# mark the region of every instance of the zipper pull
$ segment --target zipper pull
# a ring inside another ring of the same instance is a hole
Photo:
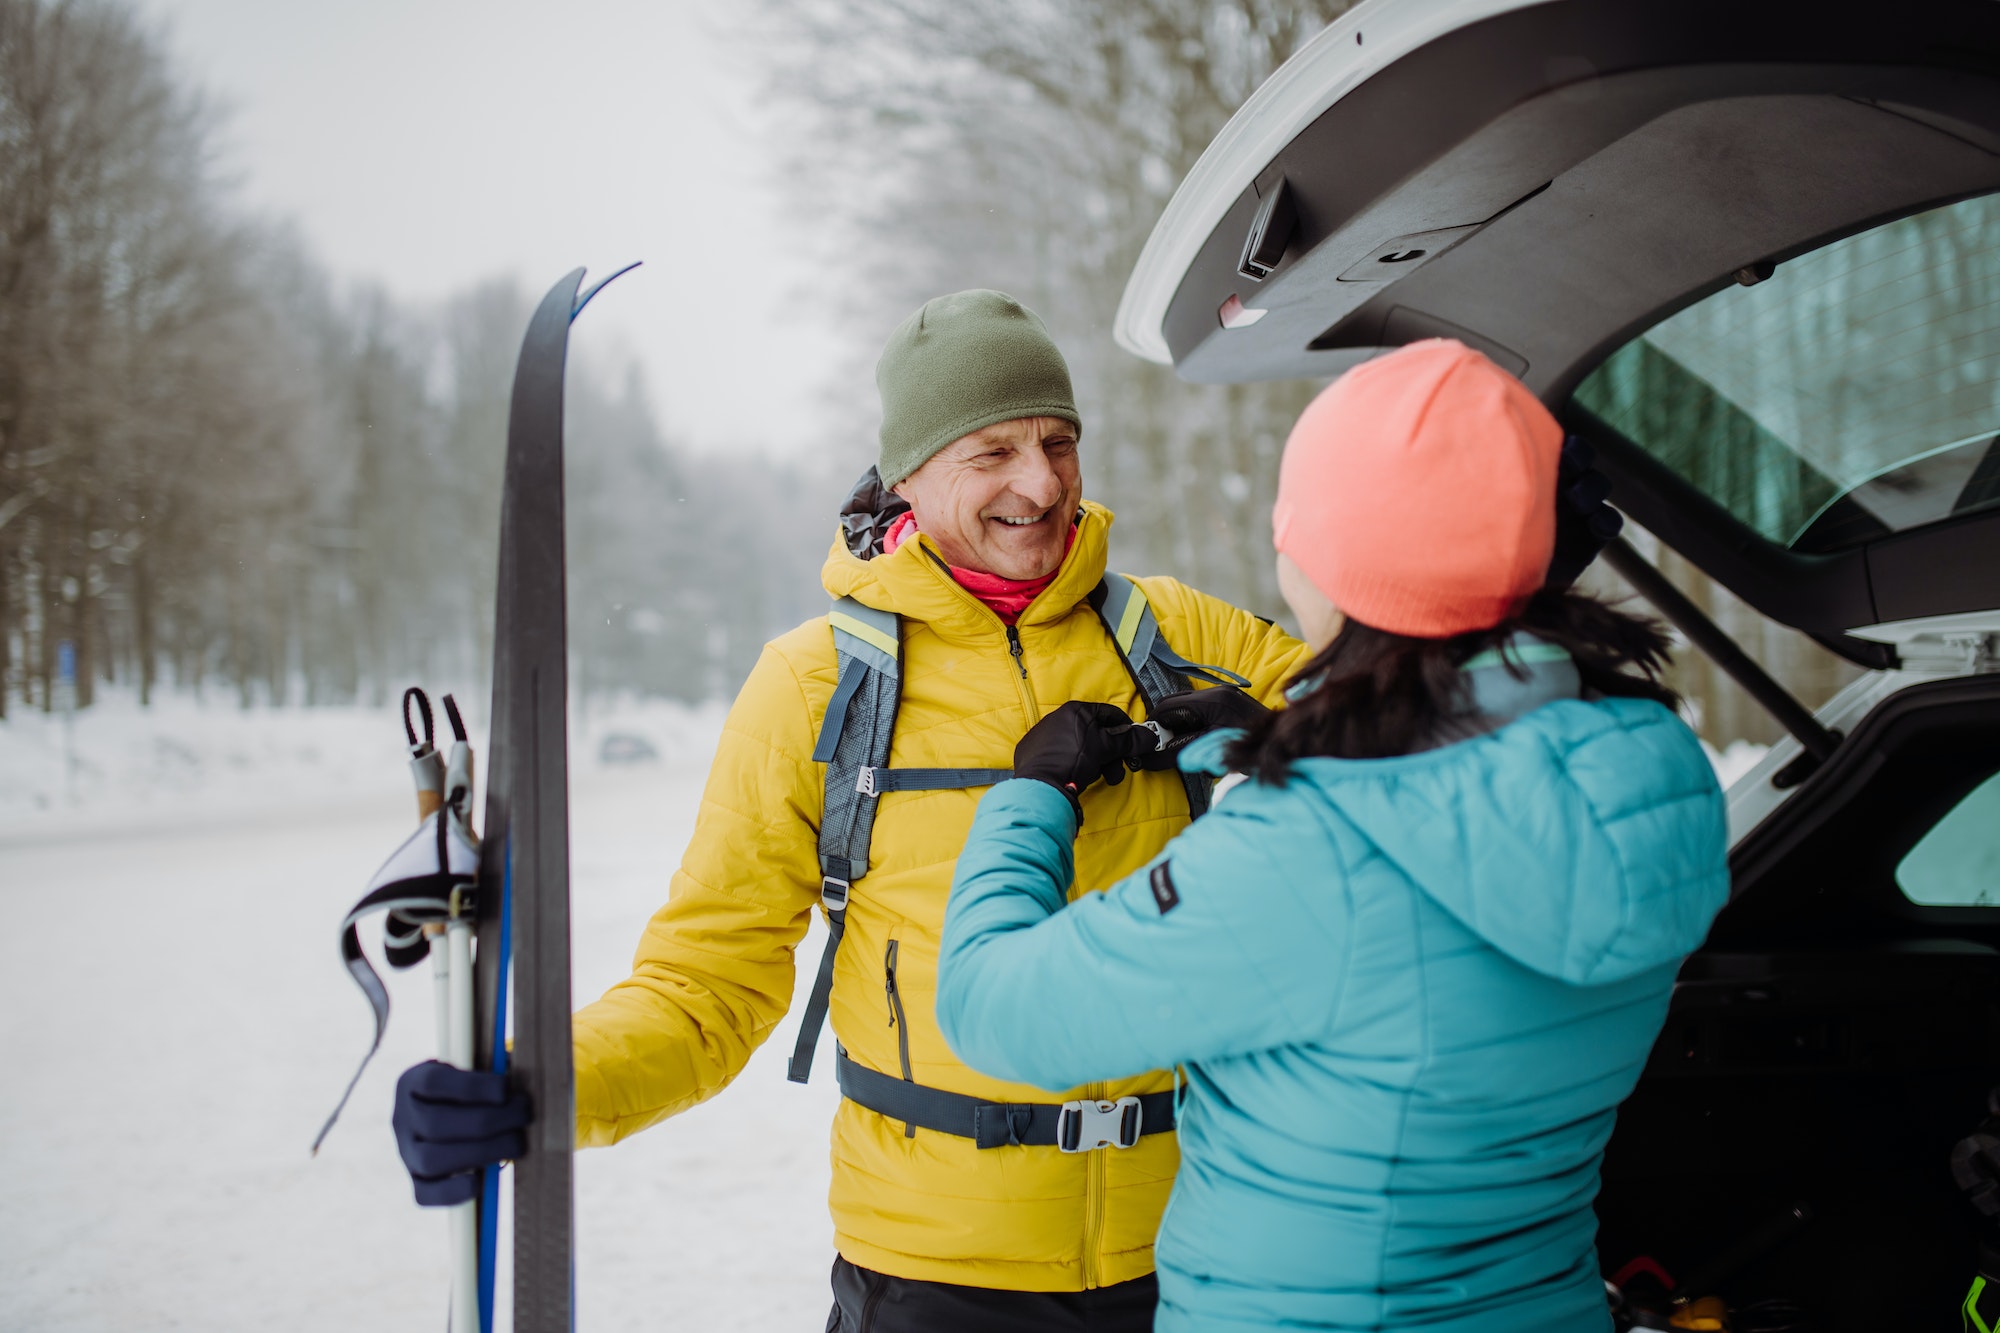
[[[885,959],[885,989],[889,1011],[888,1026],[892,1028],[896,1026],[897,994],[896,965],[899,941],[891,940],[887,947]]]
[[[1010,652],[1023,679],[1028,677],[1023,659],[1023,649],[1017,626],[1009,625],[1005,627]]]

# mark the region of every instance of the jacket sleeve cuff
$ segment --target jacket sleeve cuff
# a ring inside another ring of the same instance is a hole
[[[1243,728],[1214,728],[1187,743],[1175,756],[1176,765],[1181,772],[1221,777],[1230,771],[1222,755],[1226,747],[1245,734]]]
[[[1078,797],[1038,778],[1014,778],[995,786],[993,794],[1006,804],[1041,824],[1052,834],[1073,839],[1079,830],[1083,818]]]

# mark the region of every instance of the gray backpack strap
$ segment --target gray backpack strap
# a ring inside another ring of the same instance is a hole
[[[1108,572],[1090,598],[1138,686],[1149,716],[1162,698],[1192,689],[1192,678],[1247,688],[1249,680],[1224,668],[1191,662],[1173,650],[1160,633],[1158,624],[1142,589],[1128,576]],[[1215,779],[1203,774],[1181,773],[1193,819],[1208,812]]]
[[[827,765],[818,849],[822,877],[821,901],[830,930],[788,1067],[790,1081],[807,1083],[819,1033],[826,1020],[837,953],[843,934],[851,884],[865,875],[876,802],[859,790],[859,775],[887,763],[900,684],[900,623],[896,616],[842,597],[834,602],[829,617],[836,649],[837,679],[812,759]]]
[[[900,690],[900,620],[895,614],[870,608],[848,597],[835,600],[829,615],[837,657],[836,684],[812,758],[826,765],[823,810],[817,846],[822,874],[821,901],[830,930],[788,1067],[790,1081],[807,1083],[818,1039],[828,1011],[836,956],[844,933],[846,912],[853,885],[866,875],[878,797],[888,792],[966,788],[991,785],[1011,777],[1011,769],[892,769],[887,766]]]

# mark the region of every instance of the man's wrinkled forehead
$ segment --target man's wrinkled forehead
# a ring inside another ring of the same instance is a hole
[[[951,459],[969,458],[999,445],[1017,445],[1031,441],[1047,445],[1063,442],[1077,443],[1079,432],[1071,422],[1057,417],[1015,418],[993,424],[955,440],[940,451],[939,457]]]

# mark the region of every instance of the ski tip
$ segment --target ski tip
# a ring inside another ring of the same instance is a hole
[[[587,289],[577,298],[571,310],[570,319],[572,323],[599,291],[618,278],[640,266],[644,261],[634,261],[616,270]]]

